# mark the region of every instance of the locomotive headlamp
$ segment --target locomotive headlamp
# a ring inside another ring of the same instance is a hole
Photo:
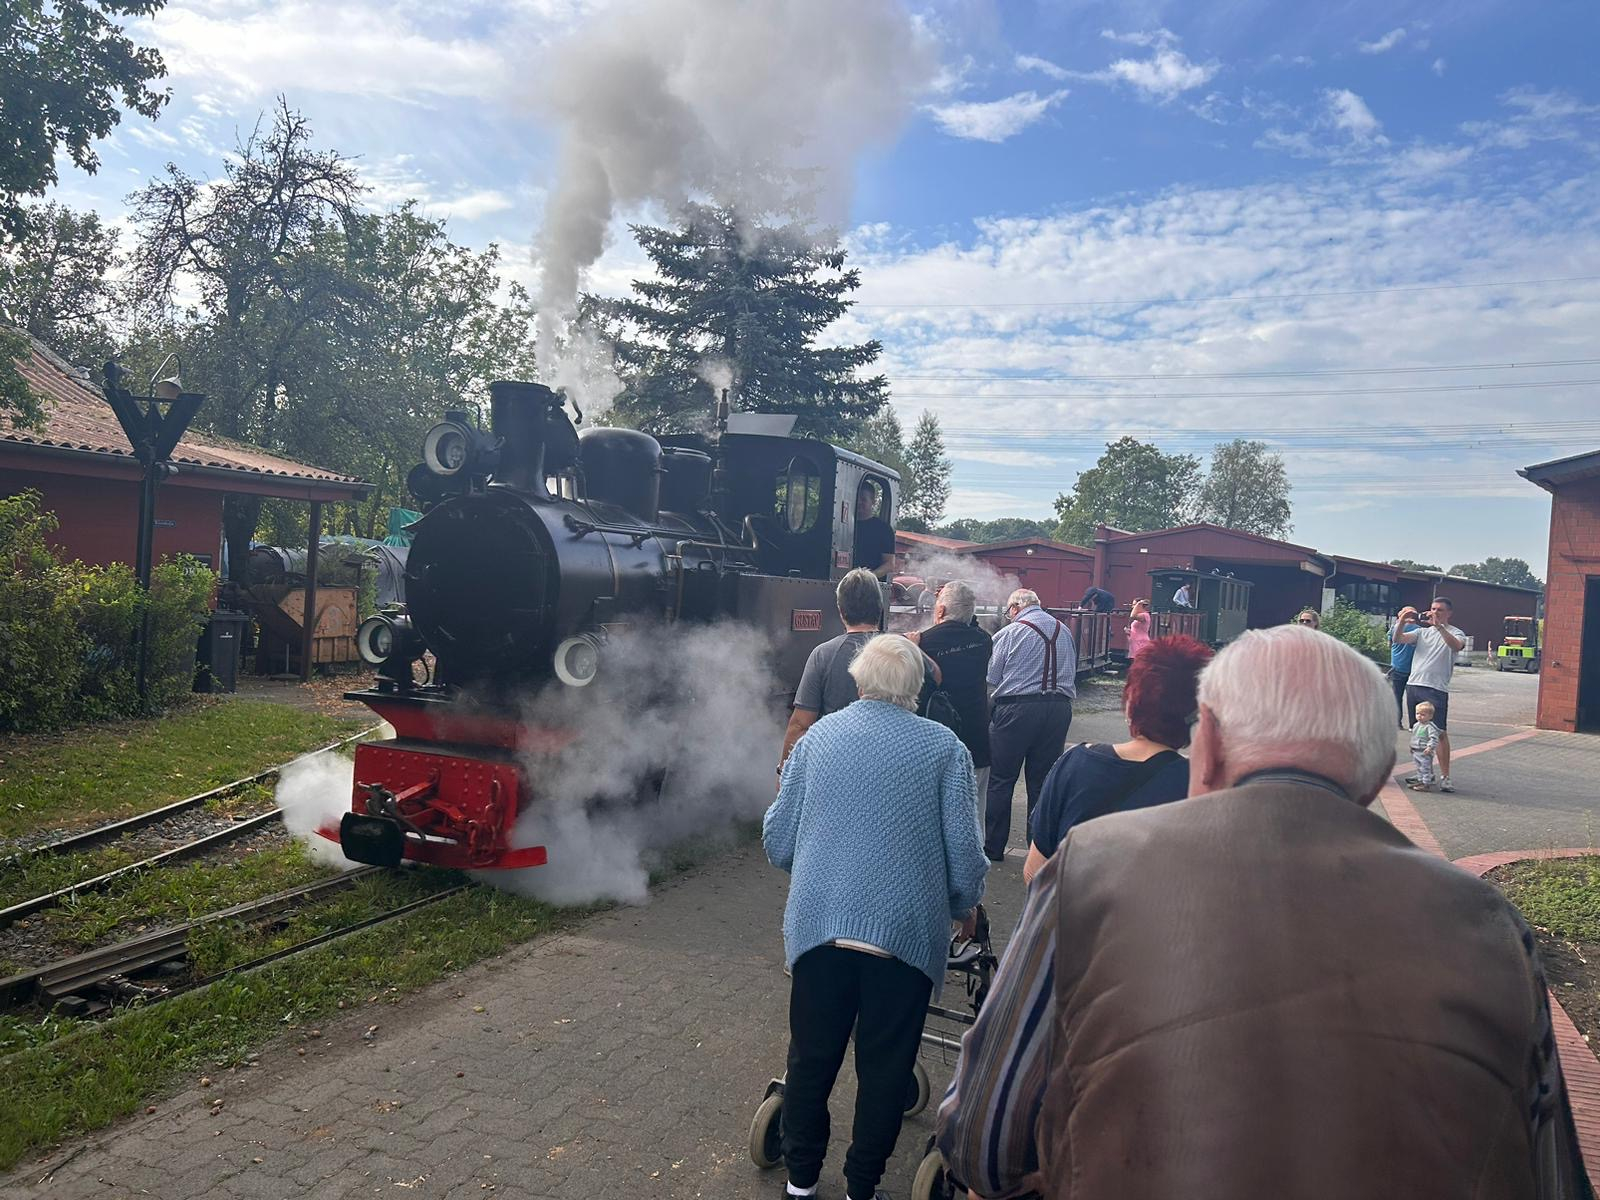
[[[409,617],[400,612],[375,614],[360,626],[357,636],[357,649],[361,658],[370,665],[380,667],[391,662],[409,664],[422,654],[423,646],[420,636],[413,630]]]
[[[426,436],[423,449],[424,462],[430,471],[437,476],[450,477],[461,473],[468,465],[473,456],[476,431],[456,421],[444,421],[434,426]]]
[[[582,634],[565,639],[559,644],[554,655],[554,670],[561,682],[572,687],[586,687],[598,674],[601,642],[594,634]]]

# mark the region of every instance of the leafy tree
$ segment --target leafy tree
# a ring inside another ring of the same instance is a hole
[[[163,7],[160,0],[10,0],[0,12],[0,119],[0,237],[14,238],[26,223],[20,197],[41,194],[57,180],[57,153],[63,149],[78,167],[93,174],[99,161],[90,143],[111,133],[125,107],[153,119],[170,96],[147,85],[166,73],[158,52],[135,45],[114,22],[118,17],[147,16]]]
[[[117,303],[112,275],[122,264],[117,252],[117,232],[92,211],[80,213],[57,203],[30,208],[24,234],[0,253],[0,310],[11,324],[35,337],[73,364],[96,367],[112,354],[113,343],[108,320]]]
[[[586,300],[617,332],[617,364],[626,386],[614,409],[619,419],[656,433],[707,428],[717,389],[727,386],[738,410],[796,413],[800,432],[838,441],[850,438],[887,401],[887,381],[881,374],[862,380],[856,373],[877,360],[881,343],[818,346],[817,337],[850,308],[849,294],[859,286],[859,272],[844,267],[846,254],[832,234],[815,230],[805,217],[803,200],[793,199],[765,212],[744,214],[725,204],[687,203],[677,228],[634,225],[631,230],[655,267],[655,278],[633,282],[633,297],[614,301]]]
[[[1290,488],[1282,457],[1269,451],[1265,443],[1236,437],[1232,442],[1216,444],[1212,453],[1209,474],[1200,489],[1197,505],[1197,519],[1229,528],[1265,536],[1284,537],[1291,528]]]
[[[1542,590],[1545,583],[1533,574],[1528,563],[1520,558],[1489,557],[1480,563],[1456,564],[1449,569],[1448,574],[1510,586]]]
[[[907,485],[909,473],[906,461],[906,450],[902,426],[893,406],[886,404],[876,414],[864,421],[847,443],[849,448],[897,472],[901,478],[903,487]]]
[[[1348,644],[1383,668],[1390,664],[1390,649],[1386,624],[1362,612],[1342,598],[1337,598],[1331,610],[1322,614],[1320,627],[1323,632]]]
[[[1058,519],[1055,536],[1062,541],[1083,545],[1092,543],[1096,525],[1103,523],[1134,532],[1170,527],[1187,521],[1200,480],[1200,464],[1197,456],[1166,453],[1126,435],[1108,446],[1094,467],[1080,473],[1071,493],[1058,495],[1054,503]]]
[[[1442,569],[1434,564],[1427,564],[1408,559],[1389,559],[1388,564],[1397,567],[1403,570],[1423,572],[1437,572]]]
[[[1034,538],[1053,539],[1055,530],[1052,524],[1034,519],[1010,517],[971,523],[970,540],[981,543],[989,543]]]
[[[949,496],[952,464],[945,454],[941,428],[937,416],[925,410],[919,419],[905,457],[907,480],[901,507],[912,516],[931,526],[941,519]]]
[[[205,378],[208,401],[197,421],[226,435],[271,448],[284,448],[273,430],[293,349],[320,336],[318,325],[333,301],[342,275],[311,249],[312,239],[332,221],[351,222],[361,188],[351,163],[334,152],[312,150],[310,125],[281,98],[269,131],[257,127],[225,164],[223,179],[205,185],[174,165],[130,199],[141,237],[132,261],[131,287],[147,313],[166,313],[181,281],[191,281],[200,299],[184,340],[186,365],[193,376]],[[261,498],[229,495],[224,507],[224,528],[235,578],[239,580],[261,509]]]
[[[41,399],[31,388],[18,368],[20,362],[31,353],[28,339],[13,331],[0,326],[0,418],[7,419],[16,428],[36,428],[42,423],[44,411]]]

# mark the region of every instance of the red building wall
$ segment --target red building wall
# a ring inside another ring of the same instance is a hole
[[[1546,599],[1545,635],[1536,722],[1541,729],[1577,730],[1579,686],[1583,663],[1582,646],[1586,585],[1590,578],[1600,577],[1600,479],[1562,486],[1553,500]]]
[[[973,551],[970,556],[979,559],[997,571],[1017,578],[1023,586],[1036,592],[1045,607],[1065,608],[1075,606],[1090,585],[1092,577],[1092,559],[1085,555],[1077,555],[1048,546],[1035,546],[1031,555],[1024,546],[992,551]]]
[[[60,523],[53,540],[66,558],[75,558],[97,566],[117,561],[133,564],[136,556],[139,485],[134,481],[83,475],[7,470],[0,477],[0,493],[11,494],[30,489],[42,494],[42,508],[55,513]],[[182,554],[191,554],[215,567],[219,565],[222,523],[222,492],[167,482],[157,490],[154,561]]]

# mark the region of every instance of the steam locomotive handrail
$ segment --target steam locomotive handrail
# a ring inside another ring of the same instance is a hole
[[[656,535],[654,531],[610,525],[599,522],[581,520],[570,513],[563,516],[563,522],[568,528],[581,537],[593,532],[607,533],[629,538],[636,549],[647,540]]]

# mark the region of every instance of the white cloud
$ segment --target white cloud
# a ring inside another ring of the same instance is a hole
[[[1407,30],[1404,26],[1393,29],[1372,42],[1358,42],[1358,49],[1362,54],[1373,55],[1381,55],[1393,49],[1407,37]]]
[[[1054,80],[1061,81],[1071,78],[1071,73],[1053,62],[1034,55],[1018,55],[1014,60],[1014,66],[1020,71],[1037,71]]]
[[[1058,459],[1052,456],[1028,451],[1002,450],[962,450],[958,456],[962,461],[979,462],[1004,466],[1029,467],[1049,467],[1057,465]]]
[[[1203,86],[1215,76],[1220,68],[1218,63],[1197,64],[1191,61],[1179,50],[1164,47],[1148,60],[1119,59],[1108,68],[1109,73],[1148,95],[1163,101],[1169,100],[1186,91]]]
[[[442,195],[434,183],[411,166],[411,155],[401,154],[360,168],[362,181],[369,189],[364,198],[365,205],[377,211],[392,208],[414,201],[423,215],[436,220],[459,220],[469,222],[515,207],[516,201],[504,191],[491,188],[461,189]]]
[[[1346,134],[1353,141],[1363,143],[1383,140],[1380,123],[1360,96],[1347,89],[1329,89],[1322,94],[1331,126]]]
[[[1044,116],[1047,111],[1070,94],[1064,89],[1042,96],[1031,90],[998,100],[985,102],[961,102],[929,107],[929,111],[944,131],[956,137],[998,143],[1009,139]]]
[[[1107,40],[1153,49],[1151,56],[1143,59],[1125,58],[1116,60],[1104,69],[1087,72],[1067,69],[1035,56],[1021,56],[1015,61],[1019,69],[1038,70],[1057,80],[1072,79],[1111,84],[1121,83],[1132,87],[1146,97],[1165,103],[1185,92],[1207,85],[1222,69],[1218,62],[1195,63],[1177,48],[1177,38],[1165,28],[1147,32],[1123,33],[1103,29],[1101,36]]]
[[[171,78],[201,85],[209,107],[217,105],[215,92],[227,92],[241,98],[258,98],[282,92],[316,91],[400,99],[501,96],[507,93],[514,75],[509,58],[511,39],[482,40],[425,31],[404,9],[367,0],[330,5],[301,0],[191,0],[166,6],[148,21],[147,34],[163,52]]]
[[[1509,115],[1499,120],[1485,120],[1462,123],[1461,129],[1484,148],[1522,150],[1541,142],[1592,140],[1600,113],[1600,105],[1586,104],[1566,92],[1519,88],[1504,93],[1500,98],[1502,105],[1510,110]]]
[[[1447,65],[1446,61],[1442,56],[1434,60],[1431,67],[1432,71],[1436,76],[1443,77],[1446,72]]]

